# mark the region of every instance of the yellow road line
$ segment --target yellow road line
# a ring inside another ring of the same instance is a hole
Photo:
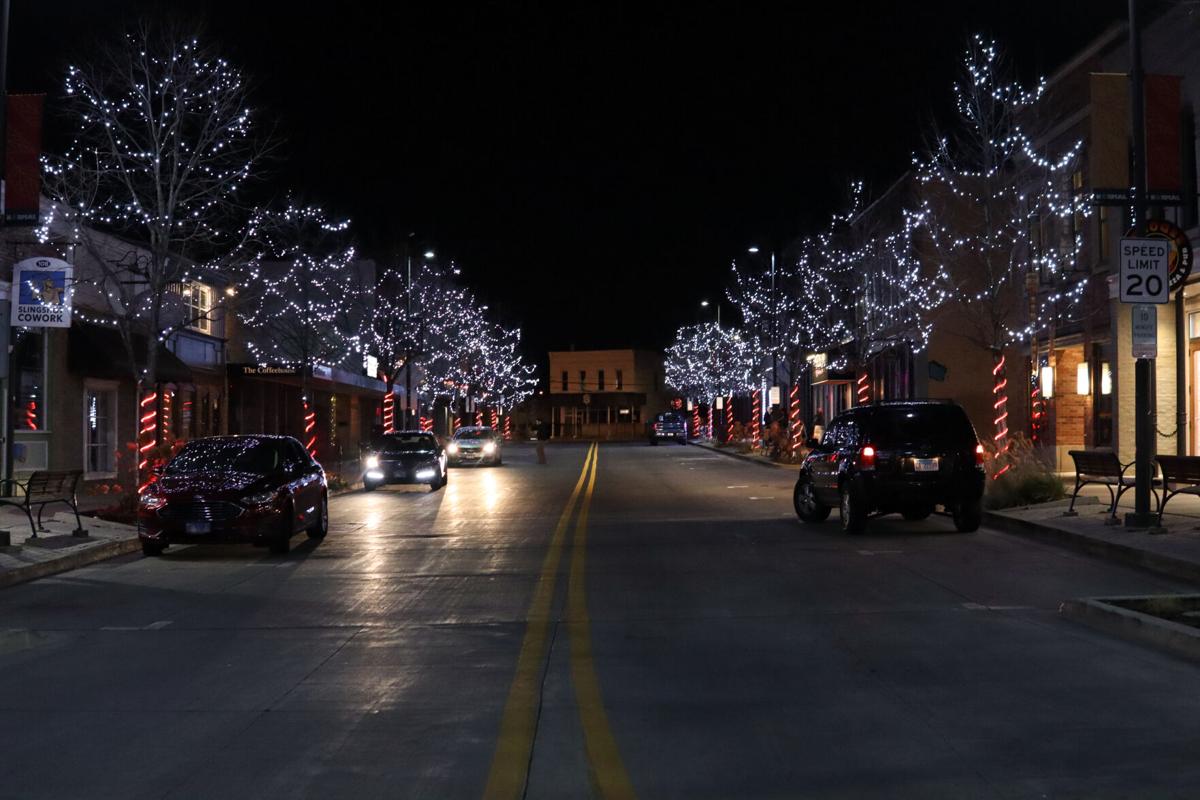
[[[484,798],[520,798],[524,790],[536,726],[542,671],[546,653],[550,617],[555,591],[555,585],[567,527],[589,471],[595,460],[597,447],[594,442],[589,449],[579,478],[558,522],[549,545],[527,617],[527,625],[518,659],[516,671],[506,703],[497,744],[484,794]]]
[[[585,575],[586,538],[589,509],[596,478],[598,454],[592,459],[591,472],[577,519],[571,554],[567,601],[571,675],[584,734],[586,750],[592,779],[601,797],[611,800],[636,797],[608,722],[593,661],[590,632],[590,622],[587,611]]]

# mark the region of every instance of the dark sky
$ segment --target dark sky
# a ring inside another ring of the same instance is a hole
[[[146,9],[177,9],[198,20],[256,82],[254,100],[284,142],[268,188],[297,192],[353,219],[365,251],[385,257],[412,232],[461,265],[465,278],[508,323],[522,325],[531,356],[552,348],[664,346],[678,325],[696,322],[699,299],[719,296],[730,260],[752,243],[780,242],[820,224],[845,196],[852,177],[881,189],[902,172],[930,117],[947,117],[956,60],[967,35],[978,30],[997,37],[1025,76],[1046,75],[1125,12],[1122,0],[878,3],[769,4],[717,3],[303,3],[274,0],[196,0],[148,4],[131,0],[13,0],[9,87],[59,95],[63,66]]]

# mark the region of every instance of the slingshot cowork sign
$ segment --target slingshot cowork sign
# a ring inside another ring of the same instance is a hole
[[[73,269],[67,262],[54,258],[31,258],[19,262],[14,266],[13,281],[11,325],[21,327],[54,327],[69,328],[71,324],[73,285]]]

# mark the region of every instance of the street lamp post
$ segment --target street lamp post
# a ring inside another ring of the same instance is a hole
[[[778,386],[778,352],[780,344],[778,333],[776,281],[776,253],[773,248],[770,253],[770,300],[769,298],[771,327],[769,336],[772,350],[772,386]],[[761,250],[756,246],[750,246],[747,251],[752,254],[757,254]]]

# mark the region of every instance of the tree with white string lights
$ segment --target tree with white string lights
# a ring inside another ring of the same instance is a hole
[[[942,322],[993,357],[994,422],[992,440],[998,454],[1009,450],[1006,347],[1036,333],[1076,306],[1087,285],[1086,275],[1073,275],[1070,281],[1063,280],[1076,268],[1082,240],[1075,221],[1089,214],[1088,198],[1073,192],[1072,174],[1078,167],[1080,142],[1052,155],[1032,131],[1045,81],[1027,89],[1012,78],[1012,70],[994,43],[975,35],[964,52],[961,75],[953,86],[958,120],[950,133],[934,135],[928,154],[913,161],[923,203],[915,213],[921,217],[922,232],[939,267],[951,312]],[[1030,302],[1039,281],[1067,287]]]
[[[680,327],[666,352],[665,371],[667,385],[686,396],[702,400],[731,396],[748,390],[753,387],[758,355],[750,340],[737,329],[712,323]]]
[[[361,348],[360,335],[363,323],[361,278],[354,269],[355,250],[348,240],[349,222],[331,220],[321,208],[288,202],[278,208],[258,210],[251,220],[247,236],[247,258],[243,280],[252,298],[237,308],[248,333],[246,346],[260,363],[274,362],[299,366],[301,372],[305,446],[315,455],[316,443],[311,378],[313,367],[318,364],[336,365]]]
[[[153,391],[157,381],[159,343],[181,328],[197,321],[181,296],[201,265],[220,264],[237,249],[248,211],[238,196],[268,147],[254,132],[244,76],[214,49],[180,29],[143,24],[130,31],[119,44],[102,50],[92,59],[67,69],[65,110],[79,122],[73,141],[65,153],[44,158],[44,186],[52,208],[39,233],[43,241],[64,239],[90,256],[87,270],[78,270],[76,280],[91,284],[107,300],[108,314],[92,321],[114,325],[119,332],[136,380]],[[134,352],[143,338],[145,352]]]

